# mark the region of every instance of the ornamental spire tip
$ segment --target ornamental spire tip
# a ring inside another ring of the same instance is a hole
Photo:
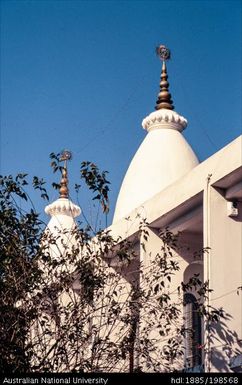
[[[160,91],[158,95],[158,97],[155,108],[156,110],[163,109],[167,109],[172,110],[174,109],[173,102],[171,98],[171,94],[169,92],[169,83],[167,80],[168,78],[166,65],[166,61],[170,59],[171,55],[170,51],[165,45],[161,45],[156,48],[156,53],[162,61],[162,68],[160,86]]]
[[[67,165],[67,161],[71,160],[72,158],[72,153],[68,150],[64,150],[61,152],[60,161],[64,161],[64,165],[62,168],[62,176],[60,184],[60,188],[59,192],[60,194],[60,198],[64,198],[68,199],[69,197],[68,180]]]
[[[156,47],[156,53],[158,57],[159,55],[159,58],[163,61],[169,60],[171,57],[171,53],[169,49],[164,45],[159,45],[161,46]]]

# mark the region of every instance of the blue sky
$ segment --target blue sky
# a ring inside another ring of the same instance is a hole
[[[161,65],[155,54],[155,46],[165,44],[171,49],[172,57],[168,64],[170,87],[176,111],[188,119],[189,124],[184,134],[201,161],[207,158],[241,134],[241,92],[242,2],[237,0],[219,1],[84,1],[76,0],[62,1],[48,0],[16,1],[6,0],[1,3],[1,173],[6,174],[26,171],[31,175],[37,175],[45,178],[49,184],[57,180],[50,168],[49,154],[66,148],[72,150],[73,158],[69,168],[71,186],[79,182],[79,165],[82,160],[91,160],[98,164],[101,169],[108,170],[111,183],[111,208],[108,222],[111,222],[117,196],[123,176],[134,154],[146,134],[141,126],[142,119],[153,111],[158,91]],[[83,189],[80,193],[79,200],[87,216],[93,211],[89,196]],[[45,204],[36,198],[35,204],[38,211],[43,211]],[[50,194],[51,201],[58,196],[53,189]],[[75,191],[71,188],[72,199],[76,201]]]

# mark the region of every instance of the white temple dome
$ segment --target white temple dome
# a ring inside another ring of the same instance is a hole
[[[130,212],[180,178],[188,172],[199,163],[198,159],[190,146],[180,132],[186,125],[186,120],[173,111],[162,109],[151,114],[143,120],[143,127],[149,131],[132,160],[124,178],[118,197],[114,215],[113,222],[127,216]]]
[[[187,125],[187,120],[182,116],[175,112],[169,89],[166,61],[170,58],[170,50],[162,44],[155,50],[162,61],[162,67],[160,85],[160,89],[156,103],[155,111],[146,117],[142,123],[143,128],[147,130],[148,133],[132,160],[122,183],[116,204],[113,223],[120,219],[128,216],[132,211],[140,206],[146,201],[176,181],[187,173],[199,163],[199,162],[194,152],[181,133]]]
[[[80,215],[81,211],[80,207],[74,204],[68,197],[66,198],[60,197],[55,201],[47,206],[46,205],[45,212],[52,217],[51,218],[45,229],[42,242],[43,242],[43,245],[47,245],[51,256],[52,260],[64,259],[68,261],[72,252],[72,246],[76,247],[77,242],[76,239],[76,232],[77,226],[75,218]],[[66,263],[57,268],[59,272],[64,271],[68,265]]]
[[[49,216],[50,214],[51,218],[48,224],[48,229],[53,233],[61,231],[73,230],[76,226],[74,218],[80,215],[81,211],[80,207],[74,204],[67,198],[60,198],[55,201],[47,206],[46,205],[45,211]]]

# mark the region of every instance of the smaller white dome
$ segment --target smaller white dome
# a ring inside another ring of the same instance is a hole
[[[51,218],[44,232],[43,239],[43,245],[47,245],[49,251],[52,259],[60,259],[66,258],[66,263],[68,259],[68,253],[71,253],[72,246],[76,246],[75,231],[77,226],[74,218],[80,214],[81,210],[79,206],[75,205],[67,198],[59,198],[45,208],[45,212],[52,217]],[[64,271],[67,266],[66,264],[61,267],[56,269],[60,272]]]
[[[44,208],[46,213],[51,216],[51,218],[47,226],[50,231],[56,233],[56,231],[69,230],[73,229],[75,225],[75,221],[74,218],[80,215],[81,211],[80,207],[72,203],[69,199],[65,198],[60,198]]]
[[[162,109],[152,113],[142,121],[142,126],[147,129],[148,133],[132,160],[124,178],[117,200],[113,221],[114,222],[126,216],[132,211],[140,206],[146,201],[180,178],[196,166],[199,162],[194,152],[181,133],[182,130],[187,126],[187,120],[174,111]]]

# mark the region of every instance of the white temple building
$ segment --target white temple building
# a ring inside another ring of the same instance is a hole
[[[134,156],[123,180],[116,204],[113,222],[110,228],[113,236],[120,236],[124,239],[135,239],[138,246],[138,254],[144,263],[148,265],[150,256],[158,251],[161,245],[160,232],[167,227],[174,233],[180,233],[178,254],[181,269],[175,278],[175,282],[187,281],[196,272],[204,282],[208,281],[212,290],[209,294],[208,303],[218,308],[222,307],[228,316],[225,323],[217,326],[217,339],[210,340],[209,333],[202,322],[198,338],[200,344],[207,347],[197,362],[194,357],[196,353],[193,348],[188,348],[186,370],[198,372],[242,372],[242,292],[237,293],[242,285],[242,135],[201,163],[182,133],[188,124],[186,119],[175,111],[169,90],[166,61],[169,57],[169,50],[161,45],[158,52],[163,62],[161,75],[160,90],[156,104],[156,110],[143,119],[142,126],[147,131],[147,135]],[[62,195],[58,200],[47,207],[46,212],[53,216],[48,227],[71,228],[75,222],[73,218],[80,214],[80,209],[69,201],[66,191],[62,191]],[[146,250],[142,249],[139,229],[140,219],[144,218],[148,222],[149,238]],[[206,248],[199,258],[194,259],[194,253]],[[191,306],[195,294],[191,292],[191,297],[186,303]]]

